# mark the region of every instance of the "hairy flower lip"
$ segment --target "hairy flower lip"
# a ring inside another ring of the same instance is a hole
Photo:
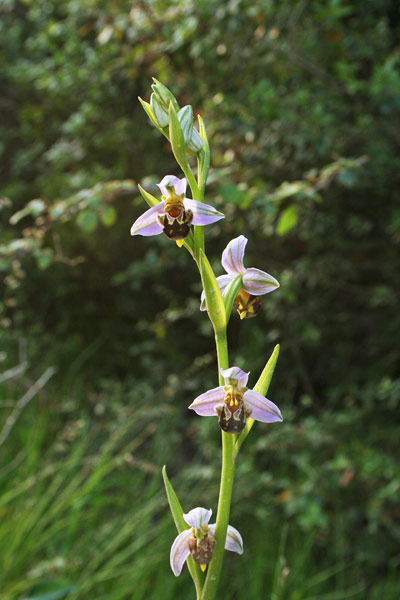
[[[200,529],[200,534],[209,536],[214,540],[216,524],[207,525],[212,514],[212,509],[208,510],[202,507],[198,507],[183,515],[184,520],[190,525],[189,529],[183,531],[176,537],[171,547],[170,556],[170,562],[171,568],[175,576],[179,576],[182,570],[184,564],[190,554],[189,543],[191,539],[196,535],[196,531]],[[228,525],[227,533],[225,543],[225,549],[239,554],[243,554],[243,541],[239,531],[232,526]],[[206,525],[209,530],[201,532],[201,528],[205,528]],[[199,525],[197,528],[195,525]]]
[[[224,217],[223,213],[219,212],[211,205],[185,197],[187,182],[185,178],[180,179],[172,175],[166,175],[158,185],[162,195],[162,200],[156,205],[144,212],[133,224],[130,231],[131,235],[153,236],[163,233],[163,227],[161,223],[166,213],[166,202],[170,197],[170,193],[173,193],[182,203],[185,211],[189,214],[193,213],[193,218],[189,223],[198,226],[203,226],[214,223]]]
[[[222,295],[224,296],[231,281],[239,275],[242,275],[242,289],[252,296],[260,296],[271,292],[278,288],[280,284],[273,276],[257,268],[246,268],[244,265],[244,258],[245,250],[248,240],[245,236],[241,235],[236,238],[232,239],[227,245],[222,255],[221,263],[226,272],[226,274],[216,278]],[[201,296],[201,310],[207,310],[204,291]]]

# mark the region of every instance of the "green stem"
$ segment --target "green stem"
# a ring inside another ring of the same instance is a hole
[[[224,557],[224,549],[228,525],[235,469],[234,436],[222,431],[222,463],[219,498],[216,522],[215,537],[216,543],[213,559],[207,568],[207,574],[200,600],[214,600],[217,590]],[[229,362],[226,327],[221,330],[216,330],[215,339],[217,355],[219,384],[223,386],[224,380],[220,370],[229,368]],[[201,248],[204,253],[204,238],[203,227],[194,227],[194,257],[201,273],[199,261]],[[199,186],[187,177],[192,193],[193,200],[204,201],[205,177]],[[216,318],[209,314],[210,319],[214,325]]]
[[[234,482],[235,464],[233,458],[233,436],[222,431],[222,467],[220,489],[215,535],[216,544],[213,559],[209,565],[206,579],[204,585],[201,600],[214,600],[217,590],[223,562],[225,541],[229,519],[233,482]]]
[[[192,172],[190,166],[188,170],[183,170],[192,192],[192,198],[197,201],[204,202],[204,189],[200,190]],[[194,226],[194,251],[193,256],[199,266],[198,262],[200,255],[200,249],[204,250],[204,226]]]
[[[223,377],[221,373],[221,368],[225,369],[229,368],[229,362],[227,341],[226,330],[224,333],[215,335],[215,340],[217,353],[218,369],[218,376],[220,385],[224,385],[224,381]]]
[[[204,227],[202,226],[194,226],[194,256],[197,262],[198,261],[199,261],[200,256],[200,252],[201,248],[204,252]]]
[[[220,488],[215,535],[216,544],[213,559],[209,565],[206,579],[204,585],[201,600],[213,600],[216,594],[223,562],[225,541],[228,526],[235,467],[233,452],[234,436],[221,431],[222,437],[222,466]],[[216,343],[218,362],[219,382],[223,385],[223,378],[220,372],[221,368],[227,369],[229,365],[226,331],[223,335],[216,335]]]
[[[198,200],[199,200],[199,190],[198,185],[191,169],[189,163],[185,169],[182,168],[182,169],[190,187],[192,191],[192,195],[193,199]],[[203,196],[203,195],[200,191],[200,195]],[[201,198],[200,201],[202,201]]]

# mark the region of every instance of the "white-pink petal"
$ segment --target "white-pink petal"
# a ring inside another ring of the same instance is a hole
[[[206,225],[211,224],[223,218],[224,218],[224,214],[217,210],[212,206],[202,202],[187,198],[184,198],[185,209],[190,209],[193,213],[193,225],[198,225],[202,226]]]
[[[236,552],[239,554],[243,554],[243,540],[238,530],[233,527],[229,525],[228,526],[226,540],[225,545],[225,549]]]
[[[245,236],[241,235],[240,236],[230,241],[223,252],[222,257],[222,265],[227,273],[234,274],[239,274],[245,272],[244,261],[243,263],[245,248],[248,240]]]
[[[216,416],[215,406],[223,401],[225,394],[224,386],[220,386],[209,390],[203,394],[197,397],[188,408],[194,410],[198,415],[203,416]]]
[[[283,420],[280,410],[274,403],[267,399],[259,393],[252,390],[247,390],[243,396],[245,405],[252,410],[250,417],[255,420],[266,423],[278,422]]]
[[[242,281],[243,289],[249,294],[257,296],[263,295],[273,291],[279,287],[279,282],[274,277],[267,273],[256,268],[250,268],[245,270]]]
[[[237,367],[232,367],[228,369],[221,369],[221,373],[224,379],[226,385],[236,385],[239,387],[245,387],[247,383],[250,372],[244,372],[241,368]]]
[[[175,194],[179,196],[185,194],[186,190],[187,184],[186,178],[179,179],[178,177],[172,175],[168,175],[163,178],[159,184],[157,184],[162,194],[162,198],[167,198],[169,195],[167,187],[173,187]]]
[[[190,553],[189,548],[189,541],[192,534],[191,528],[180,533],[175,539],[172,545],[170,553],[170,562],[171,568],[175,576],[179,576],[182,570],[183,565]]]
[[[237,529],[229,525],[228,526],[227,533],[225,543],[225,549],[231,551],[237,552],[239,554],[243,554],[243,541],[241,536]],[[216,524],[212,524],[208,526],[210,531],[214,537],[215,535]]]
[[[223,296],[228,286],[231,282],[234,277],[233,275],[223,275],[216,278],[218,285],[222,295]],[[207,310],[206,305],[205,294],[204,289],[201,295],[201,301],[200,310],[204,311]]]
[[[150,208],[137,219],[132,226],[130,232],[132,236],[136,235],[149,236],[161,234],[163,230],[158,220],[158,216],[164,214],[165,210],[165,202],[163,201],[158,204]]]
[[[191,527],[198,529],[204,525],[208,523],[212,515],[212,510],[210,509],[208,510],[202,507],[198,507],[193,509],[186,514],[183,514],[183,517],[187,524]]]

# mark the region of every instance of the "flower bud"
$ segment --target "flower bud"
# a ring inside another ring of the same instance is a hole
[[[179,110],[177,114],[178,118],[184,137],[186,144],[190,141],[192,133],[193,127],[193,111],[191,106],[187,105]]]
[[[189,141],[187,142],[187,146],[189,150],[196,153],[200,151],[203,147],[204,143],[199,133],[195,127],[193,127],[191,137]]]
[[[150,106],[155,119],[161,128],[167,127],[169,123],[168,106],[166,111],[163,105],[159,100],[159,97],[153,92],[150,99]]]
[[[169,104],[171,101],[177,113],[179,109],[178,102],[170,90],[160,82],[157,79],[153,78],[154,84],[151,86],[153,91],[156,96],[158,101],[166,112],[168,113],[169,108]]]
[[[180,123],[187,149],[191,152],[197,153],[204,145],[204,143],[199,133],[193,125],[193,110],[191,106],[187,105],[179,110],[177,114],[179,122]]]

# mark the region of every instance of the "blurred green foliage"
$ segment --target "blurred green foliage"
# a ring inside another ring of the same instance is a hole
[[[216,383],[211,325],[199,310],[200,281],[189,255],[164,238],[129,238],[129,226],[145,208],[135,182],[156,195],[155,183],[168,173],[178,173],[168,144],[149,123],[136,97],[149,98],[152,75],[171,87],[181,105],[189,104],[204,118],[213,153],[207,199],[225,213],[227,219],[207,229],[207,249],[218,276],[221,251],[232,237],[244,233],[249,239],[246,261],[277,276],[282,288],[267,297],[256,320],[230,323],[231,362],[252,371],[250,385],[255,383],[276,341],[282,348],[270,395],[285,415],[282,427],[257,426],[241,453],[231,521],[245,536],[246,552],[243,558],[230,557],[220,596],[300,600],[354,598],[398,600],[400,589],[394,574],[399,565],[399,472],[395,457],[398,445],[396,421],[400,398],[398,334],[399,244],[400,7],[394,0],[376,2],[325,0],[290,2],[231,0],[218,4],[212,1],[4,0],[0,3],[1,213],[0,271],[2,275],[1,332],[4,371],[18,363],[18,341],[24,341],[30,366],[24,375],[2,383],[0,427],[4,427],[18,400],[48,365],[58,366],[58,373],[21,414],[1,450],[1,595],[5,599],[73,597],[117,600],[149,598],[149,585],[154,585],[154,597],[184,597],[185,585],[169,574],[168,545],[176,535],[163,496],[160,469],[165,462],[185,510],[200,505],[216,507],[220,439],[213,420],[199,420],[185,410],[194,396]],[[143,431],[150,431],[147,441],[131,450]],[[62,438],[72,428],[71,440]]]

